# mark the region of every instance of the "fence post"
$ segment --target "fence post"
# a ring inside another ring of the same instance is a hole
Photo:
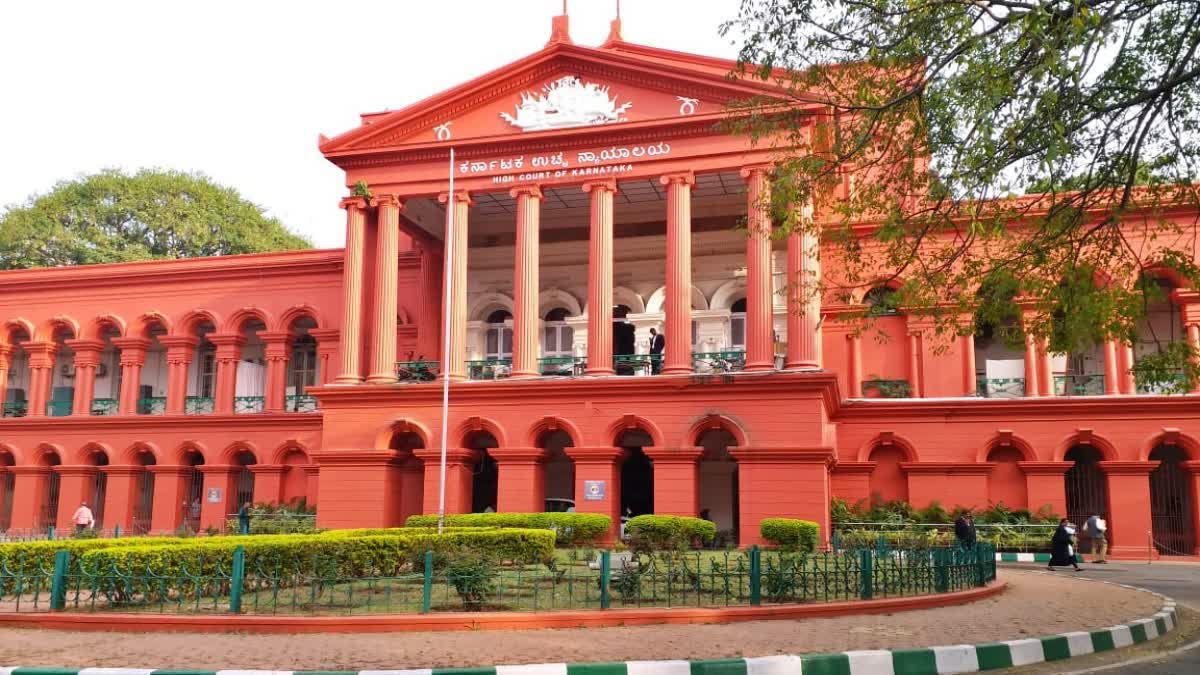
[[[70,553],[66,550],[60,550],[55,553],[53,577],[51,588],[50,609],[60,611],[65,609],[66,583],[66,576],[69,565]]]
[[[611,567],[611,552],[607,550],[601,551],[600,562],[600,608],[603,610],[609,609],[611,605],[610,587]],[[626,573],[624,569],[622,573]]]
[[[55,527],[52,525],[47,527],[47,541],[51,541],[55,540]]]
[[[115,525],[117,526],[114,526],[114,537],[115,539],[119,539],[121,534],[121,530],[119,525]]]
[[[932,549],[935,574],[935,591],[941,593],[949,592],[949,564],[947,550],[943,549]]]
[[[422,602],[422,606],[421,613],[426,614],[431,611],[432,601],[433,561],[433,552],[429,550],[424,553],[424,570]]]
[[[873,579],[872,564],[873,558],[872,551],[868,550],[860,550],[860,578],[861,582],[860,597],[864,600],[868,600],[873,598]]]
[[[245,551],[243,546],[237,546],[234,552],[230,578],[231,582],[230,591],[230,605],[229,609],[230,613],[240,614],[242,609],[242,596],[245,574]]]
[[[750,550],[750,604],[754,606],[761,605],[761,551],[757,545],[753,545]]]
[[[832,551],[836,553],[840,549],[839,534],[836,529],[832,532],[831,539],[831,547]]]

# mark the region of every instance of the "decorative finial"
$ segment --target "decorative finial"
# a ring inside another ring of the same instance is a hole
[[[546,46],[548,47],[557,44],[573,44],[569,34],[569,22],[567,4],[567,0],[563,0],[563,8],[561,16],[552,17],[552,34]]]
[[[610,31],[603,46],[609,46],[615,43],[623,41],[620,9],[620,0],[616,0],[616,13],[615,17],[610,24]]]

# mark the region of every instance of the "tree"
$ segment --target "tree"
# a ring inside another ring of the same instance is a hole
[[[1053,352],[1071,352],[1110,335],[1131,342],[1158,286],[1139,282],[1146,267],[1166,268],[1174,279],[1200,280],[1195,258],[1200,195],[1192,182],[1200,149],[1200,2],[1180,0],[743,0],[738,16],[721,28],[741,44],[736,76],[775,84],[777,94],[735,104],[735,130],[775,149],[778,162],[771,196],[781,233],[820,230],[829,272],[818,282],[804,283],[806,291],[846,299],[884,281],[897,286],[896,302],[910,312],[928,314],[944,336],[999,323],[1019,309],[1022,331],[1048,340]],[[1148,378],[1197,373],[1192,349],[1167,348],[1138,364]],[[1019,293],[988,292],[985,288],[1017,281]],[[789,207],[811,203],[811,212]]]
[[[308,240],[287,230],[278,220],[265,216],[261,208],[243,199],[236,190],[218,185],[204,175],[144,168],[132,176],[112,169],[57,184],[48,194],[32,197],[22,206],[12,208],[0,216],[0,269],[9,269],[223,255],[306,248],[312,247]]]

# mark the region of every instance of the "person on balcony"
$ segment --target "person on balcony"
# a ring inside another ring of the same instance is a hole
[[[86,502],[82,502],[74,513],[72,518],[75,528],[75,533],[80,533],[94,526],[94,517],[93,513]]]
[[[1085,523],[1083,529],[1088,535],[1091,541],[1091,552],[1093,556],[1092,562],[1099,564],[1107,564],[1106,556],[1108,547],[1107,538],[1107,523],[1099,514],[1092,514]]]
[[[650,328],[649,352],[651,356],[651,364],[652,374],[657,374],[661,371],[662,363],[662,357],[665,347],[665,335],[659,333],[654,327]]]

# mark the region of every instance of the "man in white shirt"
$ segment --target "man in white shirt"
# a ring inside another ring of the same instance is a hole
[[[1108,547],[1107,540],[1107,522],[1099,515],[1091,515],[1085,523],[1084,528],[1091,540],[1091,553],[1093,558],[1092,562],[1099,564],[1106,564],[1106,555]]]
[[[72,518],[77,533],[94,526],[94,516],[88,505],[84,501],[75,512]]]

